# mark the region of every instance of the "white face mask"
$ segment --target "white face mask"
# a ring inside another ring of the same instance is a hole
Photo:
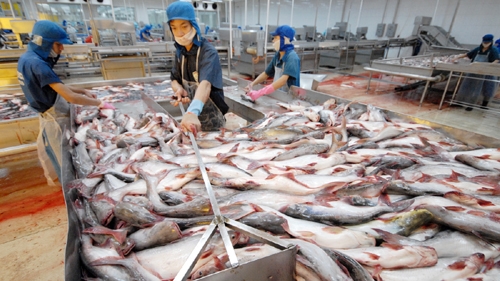
[[[54,58],[56,58],[58,55],[52,48],[51,51],[49,55],[49,57]]]
[[[183,46],[187,46],[187,45],[191,44],[193,39],[196,34],[196,31],[194,27],[193,27],[191,31],[183,36],[181,37],[175,37],[174,35],[175,40],[179,45]]]
[[[280,41],[282,40],[276,40],[273,44],[274,49],[277,51],[281,50],[280,49]]]

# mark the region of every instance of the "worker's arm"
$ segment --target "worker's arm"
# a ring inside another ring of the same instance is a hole
[[[251,91],[254,86],[263,82],[266,81],[269,76],[264,72],[262,72],[255,80],[249,83],[245,89],[246,93],[247,92]]]
[[[276,90],[286,85],[287,81],[289,77],[289,75],[287,75],[283,74],[280,78],[272,83],[274,90]]]
[[[181,126],[184,131],[190,131],[196,135],[197,132],[201,130],[201,124],[198,117],[201,113],[205,104],[208,100],[210,96],[211,87],[211,83],[207,80],[203,80],[198,86],[193,99],[191,103],[183,117],[181,121]]]
[[[82,105],[86,105],[99,106],[101,105],[101,101],[98,99],[89,97],[83,94],[76,93],[73,91],[67,86],[61,83],[53,83],[48,85],[60,95],[67,101],[70,103]]]
[[[96,98],[97,96],[93,93],[85,89],[83,89],[67,85],[66,85],[70,90],[74,92],[79,94],[86,95],[88,97],[92,98]]]

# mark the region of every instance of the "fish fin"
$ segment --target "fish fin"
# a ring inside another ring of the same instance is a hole
[[[265,180],[270,180],[275,178],[280,175],[275,174],[271,174],[265,178],[267,179]]]
[[[240,143],[238,143],[232,147],[229,152],[232,153],[236,153],[238,150]]]
[[[460,212],[462,212],[466,210],[465,208],[458,206],[443,206],[443,208],[449,211]]]
[[[446,181],[453,182],[460,182],[458,178],[458,177],[462,175],[458,173],[453,170],[452,171],[451,176],[447,178]]]
[[[393,212],[399,212],[404,210],[408,208],[413,204],[415,200],[413,199],[406,199],[408,200],[397,201],[399,202],[392,203],[388,206],[390,206],[393,208]]]
[[[422,176],[416,181],[421,182],[428,182],[432,181],[433,177],[427,174],[423,173],[422,172]]]
[[[265,210],[263,208],[256,204],[250,203],[249,204],[255,211],[256,212],[265,212]]]
[[[346,186],[348,186],[348,183],[346,182],[338,182],[336,183],[331,183],[327,184],[327,187],[323,189],[325,192],[326,193],[334,194],[336,192]]]
[[[362,252],[365,254],[372,260],[379,260],[380,258],[380,256],[373,253],[367,252]]]
[[[373,270],[371,274],[374,279],[374,280],[379,281],[384,281],[380,275],[383,269],[382,266],[378,265],[373,267]]]
[[[389,249],[396,250],[400,250],[404,248],[403,246],[399,244],[383,243],[382,242],[381,246]]]
[[[402,245],[400,240],[407,239],[406,237],[396,234],[394,234],[384,230],[375,228],[371,228],[379,234],[384,241],[393,245]]]
[[[247,170],[254,170],[259,168],[265,165],[263,165],[263,164],[257,161],[252,161],[247,168]]]

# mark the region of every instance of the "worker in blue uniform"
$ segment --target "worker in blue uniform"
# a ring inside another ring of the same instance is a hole
[[[49,184],[54,184],[55,178],[61,176],[62,153],[61,149],[62,135],[61,128],[58,122],[69,115],[69,102],[82,105],[96,106],[100,108],[115,109],[112,105],[97,99],[95,95],[88,91],[63,84],[53,69],[61,53],[64,49],[63,44],[73,44],[67,37],[67,33],[58,25],[50,21],[42,20],[35,24],[32,31],[32,38],[28,45],[27,51],[19,58],[17,70],[18,80],[22,90],[31,108],[39,113],[40,129],[37,141],[38,153],[44,172]]]
[[[151,24],[147,24],[142,30],[141,28],[140,35],[140,40],[144,42],[151,42],[153,41],[153,37],[152,39],[150,31],[152,29],[152,25]]]
[[[490,80],[496,80],[496,76],[475,74],[469,73],[463,81],[457,94],[456,100],[468,104],[476,104],[480,94],[483,96],[482,107],[486,109],[489,101],[496,91],[496,82]],[[497,63],[499,60],[499,53],[497,48],[493,47],[493,40],[494,36],[491,34],[487,34],[483,36],[481,45],[467,53],[457,56],[454,61],[466,57],[472,60],[470,62],[478,62]],[[473,107],[466,107],[465,111],[471,111]]]
[[[264,95],[270,94],[276,90],[281,88],[282,90],[287,91],[293,85],[300,87],[300,60],[291,43],[294,39],[295,33],[294,29],[287,25],[281,25],[270,35],[274,36],[273,41],[273,46],[276,52],[272,60],[264,71],[252,82],[247,86],[245,90],[250,98],[254,101]],[[255,91],[251,88],[256,85],[266,81],[268,77],[274,77],[273,83],[259,90]]]
[[[166,11],[168,20],[168,24],[175,40],[176,55],[171,73],[171,86],[178,100],[173,104],[177,106],[179,102],[190,103],[188,108],[182,119],[181,124],[183,130],[195,133],[200,130],[207,131],[217,130],[225,125],[225,115],[229,109],[224,100],[222,70],[217,50],[201,35],[201,31],[196,21],[195,12],[191,2],[178,1],[169,5]]]

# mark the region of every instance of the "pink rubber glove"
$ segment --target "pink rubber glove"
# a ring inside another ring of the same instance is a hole
[[[256,91],[250,91],[247,95],[254,101],[261,97],[262,96],[270,94],[274,92],[275,91],[272,85],[272,84]]]
[[[115,110],[116,109],[112,104],[105,102],[101,102],[101,104],[99,106],[100,109],[111,109]]]

